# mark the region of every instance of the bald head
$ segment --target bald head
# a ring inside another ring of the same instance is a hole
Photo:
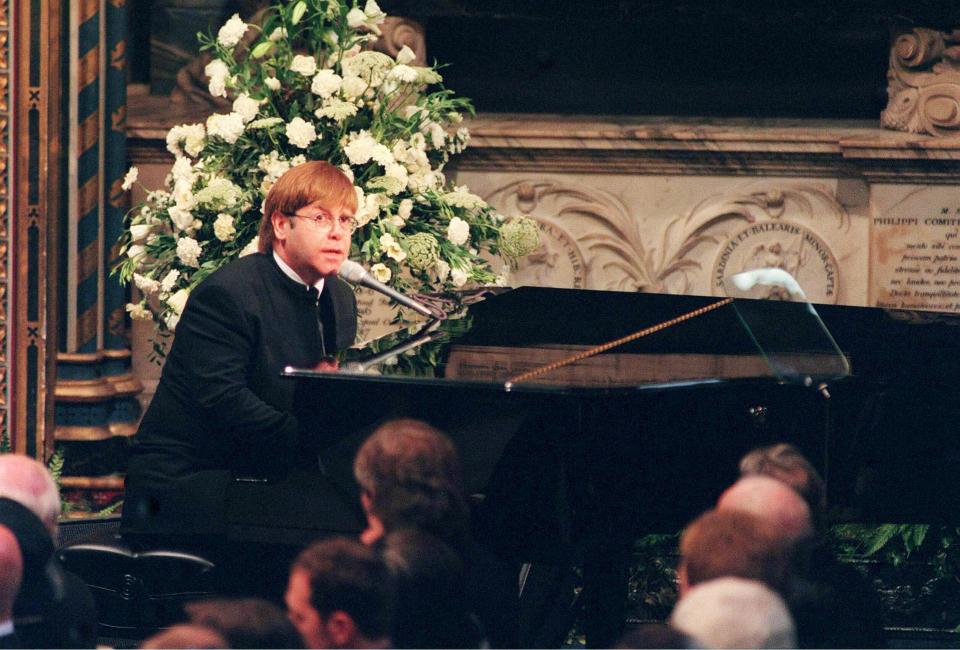
[[[20,548],[16,538],[11,530],[5,526],[0,526],[0,623],[12,619],[13,605],[21,585],[23,570],[23,561]]]
[[[140,647],[147,649],[169,649],[176,648],[205,649],[228,648],[227,640],[217,631],[205,626],[190,624],[179,624],[163,630],[142,642]]]
[[[0,497],[10,499],[19,503],[33,512],[44,524],[53,537],[56,533],[57,522],[61,509],[59,493],[56,485],[46,467],[35,459],[19,454],[2,454],[0,458]]]
[[[747,512],[771,524],[781,535],[784,541],[795,542],[811,534],[813,530],[810,509],[806,502],[795,490],[778,480],[765,476],[748,476],[740,479],[723,493],[717,503],[717,509],[721,511],[737,510]]]

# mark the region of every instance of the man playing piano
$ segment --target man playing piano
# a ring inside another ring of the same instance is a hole
[[[237,260],[210,275],[193,290],[184,310],[155,395],[133,441],[123,517],[124,531],[171,536],[222,536],[228,532],[231,513],[254,500],[272,512],[283,508],[286,491],[258,492],[256,497],[236,496],[236,488],[260,484],[266,490],[284,482],[293,468],[318,474],[316,454],[304,454],[300,423],[294,413],[294,383],[280,377],[284,366],[313,367],[354,341],[356,330],[356,305],[352,289],[335,275],[349,252],[357,198],[351,180],[327,162],[311,161],[292,168],[276,182],[265,200],[259,235],[259,252]],[[362,526],[347,504],[331,508],[341,521],[332,523],[334,531],[360,530]]]

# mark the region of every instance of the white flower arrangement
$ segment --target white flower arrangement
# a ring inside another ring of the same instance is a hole
[[[466,187],[449,187],[442,169],[451,155],[463,151],[470,134],[459,125],[463,112],[472,113],[470,102],[437,85],[443,80],[435,68],[416,66],[414,53],[404,46],[395,58],[364,48],[376,38],[386,17],[374,0],[360,6],[356,0],[299,0],[273,6],[261,27],[247,24],[235,14],[214,36],[201,37],[201,46],[215,57],[206,67],[210,94],[232,100],[231,112],[210,115],[205,124],[178,125],[170,129],[165,143],[176,159],[164,189],[149,191],[146,201],[129,212],[117,270],[122,283],[135,282],[143,299],[126,307],[132,318],[153,318],[161,334],[175,327],[191,290],[212,272],[238,257],[255,252],[263,199],[277,179],[293,166],[309,160],[327,160],[341,168],[356,186],[358,228],[353,237],[350,257],[366,264],[377,278],[403,290],[436,291],[502,282],[486,260],[500,253],[510,262],[533,251],[540,241],[536,223],[524,216],[506,220]],[[133,169],[124,180],[125,190],[137,180]]]

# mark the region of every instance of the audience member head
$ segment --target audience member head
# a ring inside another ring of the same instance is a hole
[[[255,598],[244,599],[218,599],[198,601],[187,604],[185,608],[189,621],[193,624],[213,629],[227,641],[229,647],[234,649],[251,648],[303,648],[304,644],[299,634],[282,610],[266,600]]]
[[[686,634],[668,625],[659,623],[645,623],[631,627],[614,647],[622,650],[643,649],[680,649],[697,648],[696,642]]]
[[[293,564],[285,597],[290,619],[301,635],[308,648],[368,648],[389,646],[395,599],[395,588],[388,569],[375,550],[354,540],[343,538],[333,538],[316,543],[301,553]]]
[[[61,510],[59,492],[53,479],[46,467],[35,459],[21,454],[2,454],[0,458],[0,498],[8,498],[30,509],[43,523],[50,533],[52,538],[56,538],[57,523]]]
[[[813,532],[809,506],[797,492],[781,481],[765,476],[748,476],[740,479],[724,492],[718,500],[717,509],[721,511],[738,510],[748,512],[772,524],[784,541],[793,543],[810,536]]]
[[[258,234],[258,250],[263,253],[273,252],[275,238],[273,221],[275,214],[289,215],[312,203],[318,202],[328,210],[348,209],[351,215],[357,208],[357,197],[353,184],[341,170],[326,161],[309,161],[293,167],[281,176],[271,188],[264,202],[263,213]]]
[[[785,542],[771,524],[748,512],[736,510],[723,511],[711,510],[696,519],[685,529],[680,542],[680,563],[678,569],[681,598],[691,587],[720,577],[736,577],[761,582],[779,592],[784,592],[790,573],[791,547]]]
[[[394,577],[397,590],[397,607],[392,639],[395,648],[477,648],[484,641],[482,632],[468,612],[464,567],[458,553],[446,543],[430,534],[410,528],[391,531],[378,542],[384,560]]]
[[[754,449],[741,459],[739,467],[741,476],[764,475],[782,481],[798,492],[806,501],[810,509],[814,524],[818,529],[824,525],[826,516],[826,484],[816,469],[795,446],[785,443],[775,445]]]
[[[443,434],[424,422],[411,419],[397,419],[383,424],[361,446],[354,463],[354,474],[361,489],[361,497],[368,520],[368,527],[361,537],[364,543],[370,544],[388,531],[405,527],[414,527],[435,535],[459,548],[466,538],[468,513],[463,491],[459,459],[452,442]]]
[[[731,577],[727,577],[700,584],[692,589],[679,601],[670,617],[671,625],[694,639],[696,643],[708,648],[792,648],[797,645],[793,621],[783,600],[772,590],[758,582]]]
[[[139,648],[148,649],[214,649],[231,647],[225,637],[213,629],[202,625],[192,624],[179,624],[160,631],[142,642]]]
[[[23,575],[23,559],[17,539],[13,532],[5,526],[0,526],[0,622],[10,621],[13,617],[13,607],[20,588]]]

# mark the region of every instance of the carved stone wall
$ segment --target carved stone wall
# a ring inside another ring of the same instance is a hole
[[[926,28],[917,28],[896,38],[890,53],[887,91],[890,101],[880,117],[884,127],[903,131],[943,136],[956,134],[960,128],[960,28],[947,33]]]

